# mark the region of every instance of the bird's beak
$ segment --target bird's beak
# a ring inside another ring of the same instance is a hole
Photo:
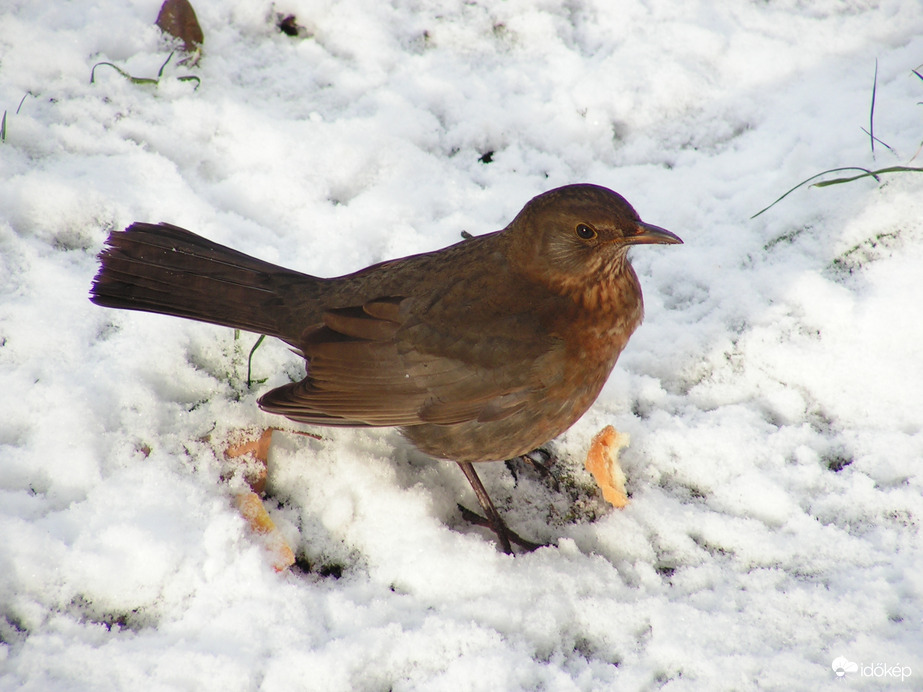
[[[657,226],[639,221],[636,225],[636,229],[634,234],[625,237],[622,241],[628,244],[682,244],[683,242],[678,236],[667,230]]]

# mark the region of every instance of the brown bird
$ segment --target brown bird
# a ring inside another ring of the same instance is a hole
[[[643,222],[625,199],[607,188],[582,183],[554,189],[532,199],[505,229],[465,240],[440,250],[383,262],[338,278],[319,278],[269,264],[170,225],[138,223],[109,236],[90,295],[97,305],[178,316],[278,337],[306,359],[306,378],[269,391],[258,400],[260,408],[305,423],[336,426],[396,426],[421,452],[457,462],[471,484],[504,551],[512,553],[510,539],[528,548],[536,547],[506,528],[471,464],[524,456],[568,429],[593,403],[643,314],[641,287],[626,255],[631,245],[682,243],[674,233]]]

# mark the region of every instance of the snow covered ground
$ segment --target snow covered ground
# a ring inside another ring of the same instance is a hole
[[[153,24],[160,0],[0,1],[0,108],[7,112],[0,176],[0,688],[36,690],[716,690],[923,689],[923,175],[908,172],[796,192],[754,220],[749,217],[806,177],[836,166],[923,166],[923,81],[911,71],[923,64],[923,11],[918,0],[749,1],[575,0],[476,2],[461,0],[194,0],[206,45],[198,68],[169,63],[159,86],[133,84],[97,61],[111,61],[136,76],[154,76],[170,50]],[[256,337],[176,319],[97,308],[86,297],[106,233],[136,220],[168,221],[267,260],[326,277],[456,242],[462,229],[478,234],[503,227],[530,197],[571,181],[600,183],[624,194],[646,220],[677,232],[686,245],[633,250],[648,312],[594,408],[555,444],[561,492],[524,470],[516,480],[503,463],[481,468],[485,484],[515,530],[551,546],[516,558],[499,553],[490,534],[464,522],[455,504],[477,505],[456,465],[426,459],[390,430],[320,430],[323,440],[276,433],[270,463],[270,513],[301,559],[300,568],[277,574],[232,503],[223,450],[233,436],[281,422],[255,407],[259,393],[299,375],[301,362],[278,343],[257,350],[253,375],[266,383],[248,390],[245,358]],[[632,499],[624,511],[606,511],[581,466],[591,437],[607,423],[632,435],[623,459]],[[868,147],[869,107],[877,58],[876,135],[894,149]],[[275,13],[293,13],[311,37],[291,38],[275,28]],[[838,680],[831,663],[840,657],[854,664]]]

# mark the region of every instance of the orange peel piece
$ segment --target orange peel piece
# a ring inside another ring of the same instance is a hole
[[[629,434],[617,432],[613,426],[608,425],[593,438],[585,463],[585,467],[593,476],[602,493],[605,500],[615,507],[621,509],[625,507],[629,501],[625,486],[626,477],[619,463],[619,451],[629,445],[630,439]]]
[[[259,462],[256,469],[250,473],[246,474],[247,483],[254,492],[261,494],[266,488],[268,456],[273,433],[276,428],[266,428],[256,440],[247,440],[238,444],[230,445],[225,449],[225,456],[231,459],[250,454]]]
[[[250,454],[258,462],[255,469],[244,475],[251,491],[244,491],[235,495],[234,500],[239,512],[247,522],[250,528],[260,539],[270,556],[273,568],[278,572],[283,571],[295,563],[294,553],[270,517],[260,497],[266,486],[268,457],[274,428],[264,429],[258,438],[247,440],[238,444],[230,445],[225,449],[225,454],[230,460]]]
[[[229,445],[225,451],[226,456],[230,458],[235,458],[251,452],[261,461],[266,463],[273,433],[277,428],[267,428],[262,431],[259,438],[252,440],[248,440],[236,445]]]
[[[278,572],[283,571],[295,563],[295,557],[293,552],[267,512],[259,495],[253,492],[244,492],[235,496],[235,502],[241,514],[248,523],[252,531],[261,537],[265,547],[271,555],[273,568]]]

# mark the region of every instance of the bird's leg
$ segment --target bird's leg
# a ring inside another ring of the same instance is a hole
[[[509,531],[492,502],[487,492],[479,478],[471,462],[457,462],[472,487],[479,502],[486,516],[490,527],[496,535],[504,552],[512,555],[512,550],[509,537]]]
[[[487,518],[485,519],[458,505],[466,519],[475,523],[486,526],[494,531],[504,552],[508,554],[512,554],[511,540],[525,549],[529,551],[537,549],[540,545],[522,538],[508,528],[496,509],[475,471],[472,462],[457,462],[459,466],[471,485]]]

